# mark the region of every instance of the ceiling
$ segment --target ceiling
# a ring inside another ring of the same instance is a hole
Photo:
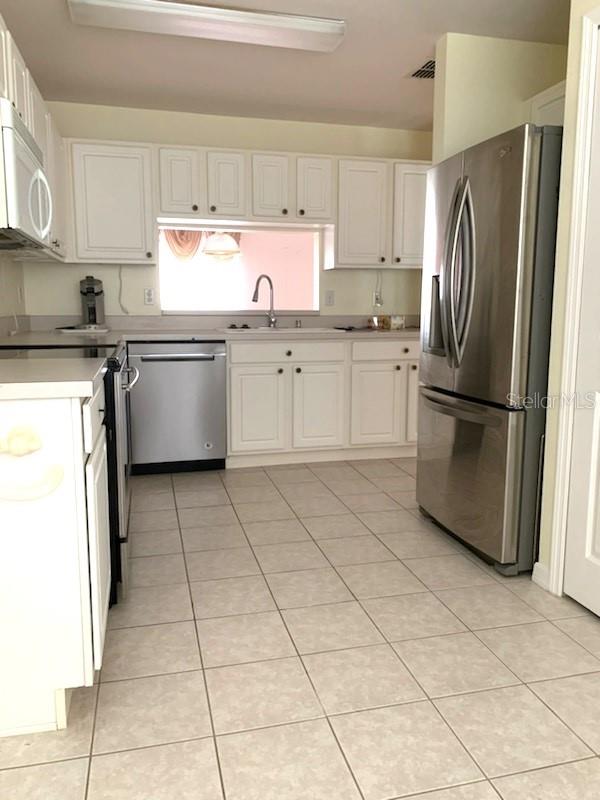
[[[0,0],[0,10],[46,99],[215,114],[430,130],[432,122],[433,80],[409,79],[408,75],[433,55],[436,41],[447,31],[553,43],[566,43],[570,0],[231,0],[237,8],[266,10],[346,19],[347,37],[334,53],[324,54],[169,36],[77,26],[70,21],[66,0]],[[206,5],[226,5],[209,0],[205,0]]]

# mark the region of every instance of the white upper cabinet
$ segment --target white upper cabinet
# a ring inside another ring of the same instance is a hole
[[[9,34],[3,19],[0,16],[0,98],[11,98],[10,79],[9,61],[8,48],[8,40]]]
[[[537,125],[564,125],[564,119],[565,98],[566,90],[566,82],[563,81],[541,92],[530,99],[528,112],[530,121]]]
[[[429,165],[409,164],[394,165],[394,211],[393,234],[393,263],[399,266],[422,267],[425,212],[426,176]]]
[[[243,153],[208,151],[207,156],[208,204],[208,210],[211,214],[234,217],[243,217],[247,215],[246,194],[246,155]]]
[[[303,218],[314,220],[330,220],[333,216],[332,189],[333,170],[332,165],[332,159],[317,157],[297,157],[297,216]]]
[[[160,210],[165,213],[173,213],[187,215],[197,215],[201,207],[201,192],[203,197],[205,193],[205,188],[200,186],[200,151],[193,149],[159,147],[160,198]]]
[[[10,33],[6,33],[7,45],[9,80],[9,97],[16,109],[19,115],[27,126],[29,126],[29,113],[30,109],[29,92],[29,75],[27,67]]]
[[[29,75],[29,129],[42,153],[44,165],[46,169],[48,158],[48,153],[47,110],[45,102],[37,86]]]
[[[337,264],[347,266],[382,267],[390,264],[389,243],[390,169],[389,163],[377,161],[344,159],[339,161],[339,199]]]
[[[149,262],[153,260],[154,222],[152,210],[151,159],[151,147],[74,143],[72,147],[74,207],[75,213],[76,255],[81,259],[111,262]]]
[[[285,217],[290,214],[289,185],[290,160],[288,155],[276,155],[254,154],[252,158],[253,208],[254,216]]]
[[[67,177],[65,144],[51,115],[46,112],[47,150],[48,154],[47,163],[47,176],[51,187],[53,210],[49,241],[51,249],[61,256],[66,257],[67,247],[66,243],[67,233],[67,203],[66,190]]]

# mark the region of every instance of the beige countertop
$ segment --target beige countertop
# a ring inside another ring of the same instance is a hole
[[[215,329],[168,330],[112,331],[106,334],[92,336],[87,334],[62,333],[54,330],[45,332],[38,331],[18,333],[12,336],[0,337],[0,348],[39,347],[46,346],[55,347],[59,346],[72,347],[115,346],[121,341],[151,341],[214,340],[236,341],[307,340],[331,339],[348,340],[364,339],[375,340],[419,340],[420,331],[415,328],[392,331],[353,330],[348,332],[331,328],[286,328],[282,327],[274,330],[253,328],[247,330]]]
[[[62,358],[42,359],[28,358],[26,359],[0,359],[0,400],[75,398],[84,398],[91,397],[103,378],[105,358]]]

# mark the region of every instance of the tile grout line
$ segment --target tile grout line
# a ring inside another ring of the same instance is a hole
[[[214,721],[210,696],[209,694],[204,664],[195,617],[192,622],[200,664],[210,726],[212,742],[222,796],[226,800],[226,793],[222,768],[216,740]],[[187,561],[183,555],[184,568],[187,579],[188,593],[192,611],[194,617],[194,606],[189,577]],[[181,543],[183,554],[183,537],[179,514],[179,510],[176,507],[176,513],[178,524]],[[172,474],[171,475],[171,481],[174,492],[175,488]]]

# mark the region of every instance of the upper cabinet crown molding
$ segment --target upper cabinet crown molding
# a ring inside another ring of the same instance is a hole
[[[156,225],[153,210],[151,173],[152,151],[150,146],[86,144],[74,142],[72,148],[76,255],[79,259],[112,262],[137,262],[150,263],[155,261],[154,237]]]

